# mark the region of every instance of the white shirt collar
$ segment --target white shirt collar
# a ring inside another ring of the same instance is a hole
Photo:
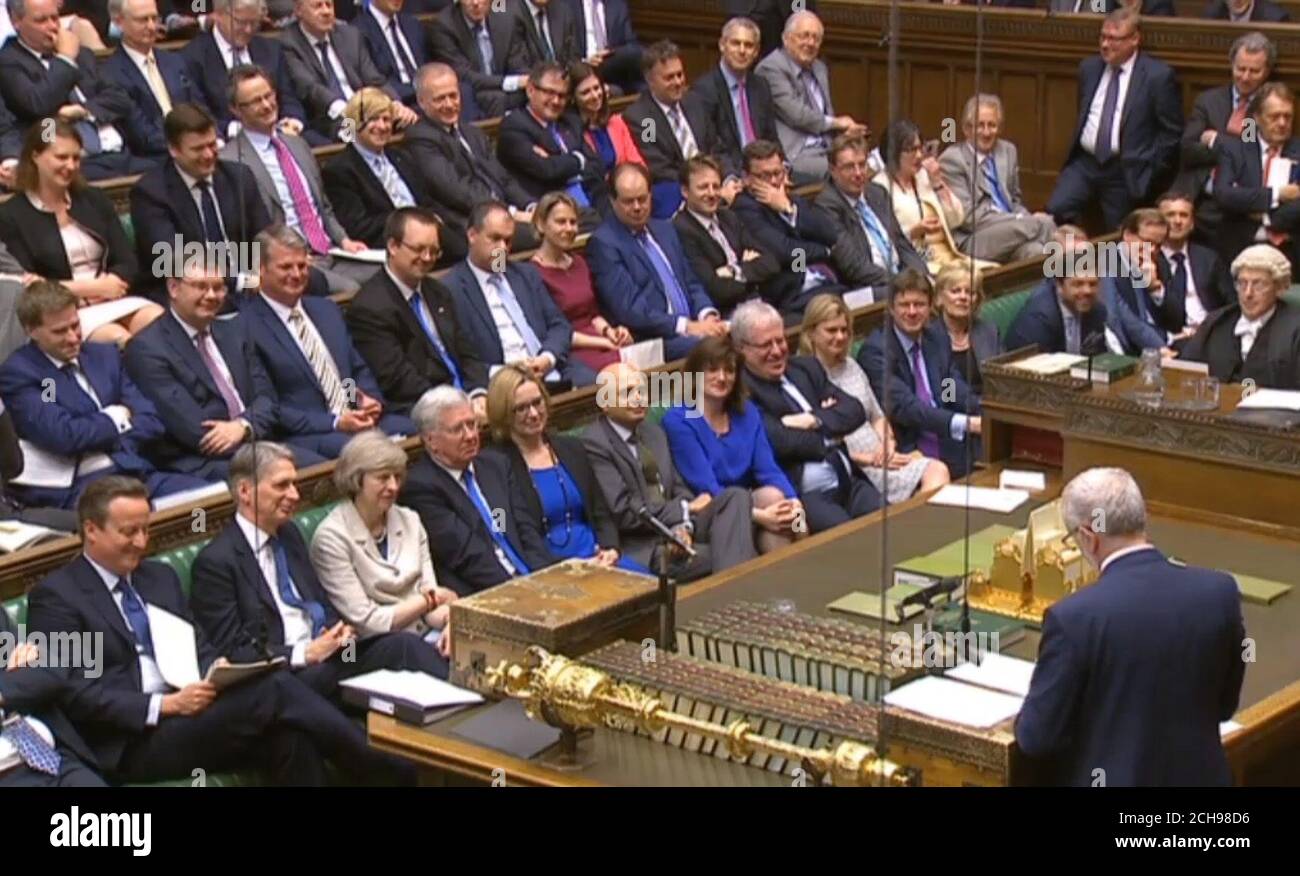
[[[60,360],[41,350],[42,353],[58,371],[70,364],[80,368],[79,361],[78,359],[66,360],[68,361]]]
[[[707,217],[704,215],[688,208],[687,212],[703,225],[704,227],[709,228],[716,224],[720,227],[720,223],[718,223],[716,213],[714,217]]]
[[[263,133],[253,130],[247,126],[243,126],[243,131],[247,136],[251,145],[260,152],[266,152],[273,151],[272,136],[268,134]]]
[[[147,55],[138,51],[122,42],[121,47],[130,59],[134,62],[137,67],[143,67],[144,62],[155,55],[152,51]]]
[[[260,553],[270,538],[268,534],[241,513],[237,511],[234,517],[235,522],[255,555]]]
[[[535,20],[538,12],[542,9],[530,0],[524,0],[528,10],[530,18]]]
[[[372,3],[367,5],[369,12],[380,25],[382,30],[387,31],[390,22],[394,17],[379,9]]]
[[[671,114],[671,110],[669,106],[661,102],[652,95],[652,99],[665,115],[665,117],[669,117]],[[682,103],[678,102],[677,107],[680,112],[681,104]],[[684,118],[684,112],[682,114]]]
[[[219,29],[214,26],[211,32],[216,43],[223,57],[233,59],[235,48],[223,35]],[[241,51],[251,59],[251,53],[246,45]]]
[[[467,258],[466,263],[478,282],[480,288],[486,287],[490,279],[494,277],[498,277],[504,280],[506,274],[495,274],[491,272],[482,270]]]
[[[1108,556],[1102,563],[1100,568],[1100,572],[1104,573],[1108,566],[1117,560],[1125,556],[1142,551],[1151,550],[1155,550],[1154,546],[1148,543],[1135,545],[1118,550]]]
[[[82,555],[98,575],[111,594],[120,579],[124,577],[129,580],[130,576],[120,576],[101,565],[94,560],[87,554],[83,553]]]
[[[319,51],[318,47],[324,41],[328,40],[332,43],[332,32],[328,33],[324,36],[319,38],[312,35],[301,21],[298,24],[301,32],[313,49]]]
[[[446,472],[459,484],[463,484],[462,478],[466,469],[457,468],[453,468],[445,464],[430,454],[429,459],[436,465],[441,468]]]
[[[261,298],[284,323],[288,323],[290,316],[296,311],[303,311],[306,318],[305,310],[299,304],[291,308],[280,303],[264,293],[258,293]]]
[[[1256,334],[1270,321],[1276,310],[1276,305],[1272,308],[1255,320],[1248,319],[1243,313],[1239,318],[1236,324],[1236,334],[1240,335],[1245,333]]]
[[[1140,53],[1140,50],[1133,53],[1125,63],[1119,65],[1127,82],[1131,82],[1131,76],[1137,59]],[[1108,70],[1110,65],[1106,65]]]
[[[200,331],[191,325],[177,314],[174,309],[168,309],[171,315],[183,329],[191,341],[195,341]]]
[[[37,59],[44,61],[41,53],[30,46],[19,36],[15,36],[16,43],[26,50]],[[57,56],[57,54],[51,50],[51,54]]]
[[[181,167],[178,162],[175,165],[178,173],[188,190],[192,191],[200,181],[200,179],[191,175]],[[212,178],[210,177],[205,181],[211,184]],[[212,194],[215,200],[215,189]]]
[[[399,291],[408,302],[416,294],[416,290],[409,286],[395,275],[386,261],[384,269],[387,275],[390,279],[397,287]]]
[[[634,433],[625,426],[607,417],[607,421],[616,433],[625,443],[629,443]]]
[[[1161,249],[1166,258],[1172,261],[1173,256],[1180,253],[1184,254],[1186,258],[1186,262],[1190,263],[1189,241],[1184,241],[1183,245],[1179,248],[1174,248],[1166,244],[1162,245]]]

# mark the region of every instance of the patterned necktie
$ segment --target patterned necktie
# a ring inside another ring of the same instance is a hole
[[[546,11],[543,9],[538,9],[536,13],[536,24],[538,32],[545,54],[546,60],[550,61],[554,61],[556,56],[549,36],[547,26]]]
[[[449,373],[456,388],[463,389],[463,379],[455,361],[449,354],[435,329],[430,323],[421,304],[422,298],[418,292],[409,298],[409,304],[426,336],[429,340],[442,360]]]
[[[739,126],[739,132],[741,136],[741,143],[742,149],[755,139],[756,135],[748,102],[746,83],[742,79],[736,85],[740,113]]]
[[[122,608],[136,644],[138,653],[153,657],[154,647],[147,611],[144,604],[127,578],[120,578],[113,589],[120,595]]]
[[[592,9],[593,29],[595,37],[597,51],[604,51],[607,47],[606,22],[603,7],[603,0],[593,0],[592,5]]]
[[[914,342],[910,352],[910,360],[913,373],[915,394],[925,407],[936,407],[930,389],[921,354],[921,346],[919,342]],[[922,432],[918,440],[918,447],[925,456],[932,458],[938,458],[940,454],[939,441],[934,432]]]
[[[164,81],[161,76],[154,55],[149,55],[144,60],[145,78],[164,116],[172,111],[172,104]]]
[[[688,123],[681,109],[680,104],[676,104],[669,111],[669,122],[684,159],[689,160],[698,154],[698,147]]]
[[[480,23],[474,27],[476,40],[481,58],[483,72],[491,76],[494,59],[494,54],[490,35],[485,23]]]
[[[629,443],[633,445],[651,498],[658,502],[662,502],[665,496],[662,484],[661,471],[657,459],[646,444],[641,439],[638,433],[634,432],[629,438]]]
[[[882,266],[888,267],[891,273],[898,273],[899,267],[898,255],[884,227],[879,218],[866,202],[865,198],[860,197],[856,204],[857,210],[867,230],[877,254],[886,260]]]
[[[235,420],[244,412],[244,405],[235,388],[223,373],[211,351],[210,346],[216,344],[209,331],[205,330],[198,333],[195,337],[196,346],[203,363],[213,380],[226,406],[229,420]]]
[[[727,260],[727,264],[738,275],[734,278],[743,282],[744,278],[740,274],[742,268],[736,253],[720,227],[715,216],[706,226],[710,235],[723,251]]]
[[[1120,77],[1124,70],[1117,66],[1110,66],[1111,75],[1104,98],[1094,148],[1094,157],[1099,164],[1104,164],[1113,156],[1112,139],[1113,122],[1118,103]]]
[[[325,77],[325,83],[335,100],[346,100],[349,96],[345,92],[342,84],[329,57],[329,40],[325,39],[316,43]]]
[[[277,537],[269,537],[266,544],[271,548],[277,581],[277,587],[281,600],[287,605],[305,612],[310,617],[313,638],[319,636],[327,627],[325,610],[319,602],[303,599],[298,593],[288,566],[287,555],[282,542]]]
[[[1239,98],[1237,105],[1233,111],[1225,127],[1225,131],[1230,135],[1240,137],[1243,128],[1249,102],[1249,98],[1243,96]]]
[[[487,283],[496,293],[516,329],[520,333],[530,357],[536,357],[541,351],[541,343],[532,327],[528,322],[511,287],[497,274],[491,274],[488,278]]]
[[[409,82],[416,68],[413,60],[407,51],[401,39],[396,17],[390,18],[388,28],[390,38],[398,64],[398,68],[402,82]]]
[[[209,243],[218,243],[225,242],[227,238],[221,222],[220,215],[213,195],[211,182],[207,180],[200,180],[195,185],[195,189],[199,191],[200,197],[200,211],[205,241]]]
[[[634,235],[650,260],[664,291],[670,315],[690,317],[691,313],[686,295],[672,269],[658,245],[645,229]]]
[[[289,148],[279,136],[273,136],[269,139],[274,149],[279,167],[288,187],[300,228],[314,252],[321,254],[328,253],[331,245],[330,239],[323,227],[319,213]]]
[[[19,716],[5,722],[0,737],[11,744],[22,760],[28,767],[36,771],[53,776],[58,775],[62,759],[55,748],[48,743],[25,717]]]
[[[528,574],[530,570],[517,553],[487,506],[486,502],[477,485],[476,480],[470,468],[466,468],[462,475],[462,481],[471,500],[484,522],[493,540],[504,559],[503,567],[508,565],[507,572],[517,575]]]
[[[1076,355],[1081,354],[1081,330],[1078,318],[1071,314],[1064,315],[1064,324],[1066,348],[1065,352]]]
[[[990,155],[981,161],[981,169],[983,177],[989,187],[990,194],[998,211],[1006,213],[1011,213],[1010,204],[1004,195],[1001,188],[994,158]]]
[[[316,333],[309,329],[304,312],[299,305],[289,314],[289,322],[293,327],[309,365],[314,373],[329,408],[335,414],[342,414],[347,408],[347,398],[341,383],[338,370],[333,358],[318,338]]]
[[[400,180],[394,165],[383,155],[377,155],[372,167],[395,208],[414,206],[414,202],[400,184]]]

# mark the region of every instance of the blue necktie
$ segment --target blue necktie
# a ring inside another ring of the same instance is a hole
[[[206,242],[215,243],[224,242],[226,237],[223,231],[217,207],[212,192],[212,187],[209,181],[204,180],[195,184],[200,191],[201,213],[202,222],[204,227],[204,237]]]
[[[120,578],[114,589],[121,595],[123,610],[137,644],[137,649],[139,653],[152,657],[155,652],[146,607],[127,578]]]
[[[326,629],[326,619],[323,606],[318,602],[302,599],[297,592],[288,567],[286,551],[278,538],[271,537],[268,541],[272,548],[277,580],[277,587],[282,601],[287,605],[305,611],[311,620],[313,638],[318,636]]]
[[[24,717],[19,716],[14,720],[6,721],[0,736],[11,744],[26,765],[36,771],[54,776],[58,775],[61,762],[61,758],[57,751],[48,743]]]
[[[463,389],[463,383],[461,374],[455,362],[441,342],[437,333],[427,320],[423,309],[420,305],[421,297],[418,292],[409,298],[409,303],[424,332],[438,353],[451,376],[454,384],[459,389]]]
[[[888,261],[884,267],[888,267],[891,273],[898,273],[899,267],[897,254],[884,227],[874,212],[862,197],[857,202],[857,209],[872,239],[873,244],[882,257]]]
[[[512,289],[500,274],[490,274],[487,283],[496,290],[498,296],[519,333],[523,339],[529,355],[535,357],[541,352],[541,343],[525,316]]]
[[[327,85],[334,99],[339,100],[346,99],[342,87],[328,54],[329,40],[322,40],[316,44],[324,71]]]
[[[1122,73],[1122,67],[1112,66],[1110,78],[1105,95],[1094,148],[1094,157],[1099,164],[1105,164],[1113,154],[1112,145],[1112,131],[1114,115],[1117,108],[1119,92],[1119,80]]]
[[[475,27],[476,38],[480,53],[483,66],[483,73],[491,75],[494,57],[491,38],[485,23],[481,23]]]
[[[571,178],[566,189],[567,193],[582,207],[590,207],[590,202],[581,183],[581,175]],[[556,124],[552,123],[548,127],[549,132],[562,153],[568,154],[570,150],[563,138]]]
[[[675,316],[685,316],[689,318],[691,314],[690,307],[685,293],[660,248],[648,231],[643,230],[635,235],[649,258],[658,276],[664,291],[670,313]]]
[[[499,531],[495,519],[488,508],[484,498],[480,492],[471,469],[466,468],[463,473],[462,478],[468,494],[484,522],[492,538],[505,555],[517,575],[524,575],[529,573],[529,568],[518,555],[503,531]]]
[[[1009,213],[1011,212],[1011,208],[1001,189],[994,158],[991,155],[982,161],[981,166],[983,176],[990,188],[990,192],[995,204],[999,211]]]

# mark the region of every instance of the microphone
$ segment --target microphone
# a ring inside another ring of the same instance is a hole
[[[697,557],[697,552],[674,532],[661,522],[649,511],[648,507],[644,505],[637,509],[636,513],[641,520],[646,523],[662,537],[692,558]]]
[[[951,593],[960,588],[964,582],[964,578],[960,576],[949,576],[941,579],[921,589],[899,601],[896,606],[896,611],[900,623],[904,618],[904,610],[913,605],[920,605],[928,608],[939,596]]]
[[[1106,344],[1104,331],[1098,331],[1094,330],[1085,337],[1081,343],[1081,352],[1087,356],[1087,373],[1089,386],[1092,382],[1092,370],[1094,357],[1105,351]]]

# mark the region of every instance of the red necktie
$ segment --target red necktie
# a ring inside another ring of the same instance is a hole
[[[1237,107],[1235,108],[1228,121],[1225,129],[1228,134],[1239,137],[1242,132],[1248,103],[1248,99],[1244,96],[1239,99]]]

